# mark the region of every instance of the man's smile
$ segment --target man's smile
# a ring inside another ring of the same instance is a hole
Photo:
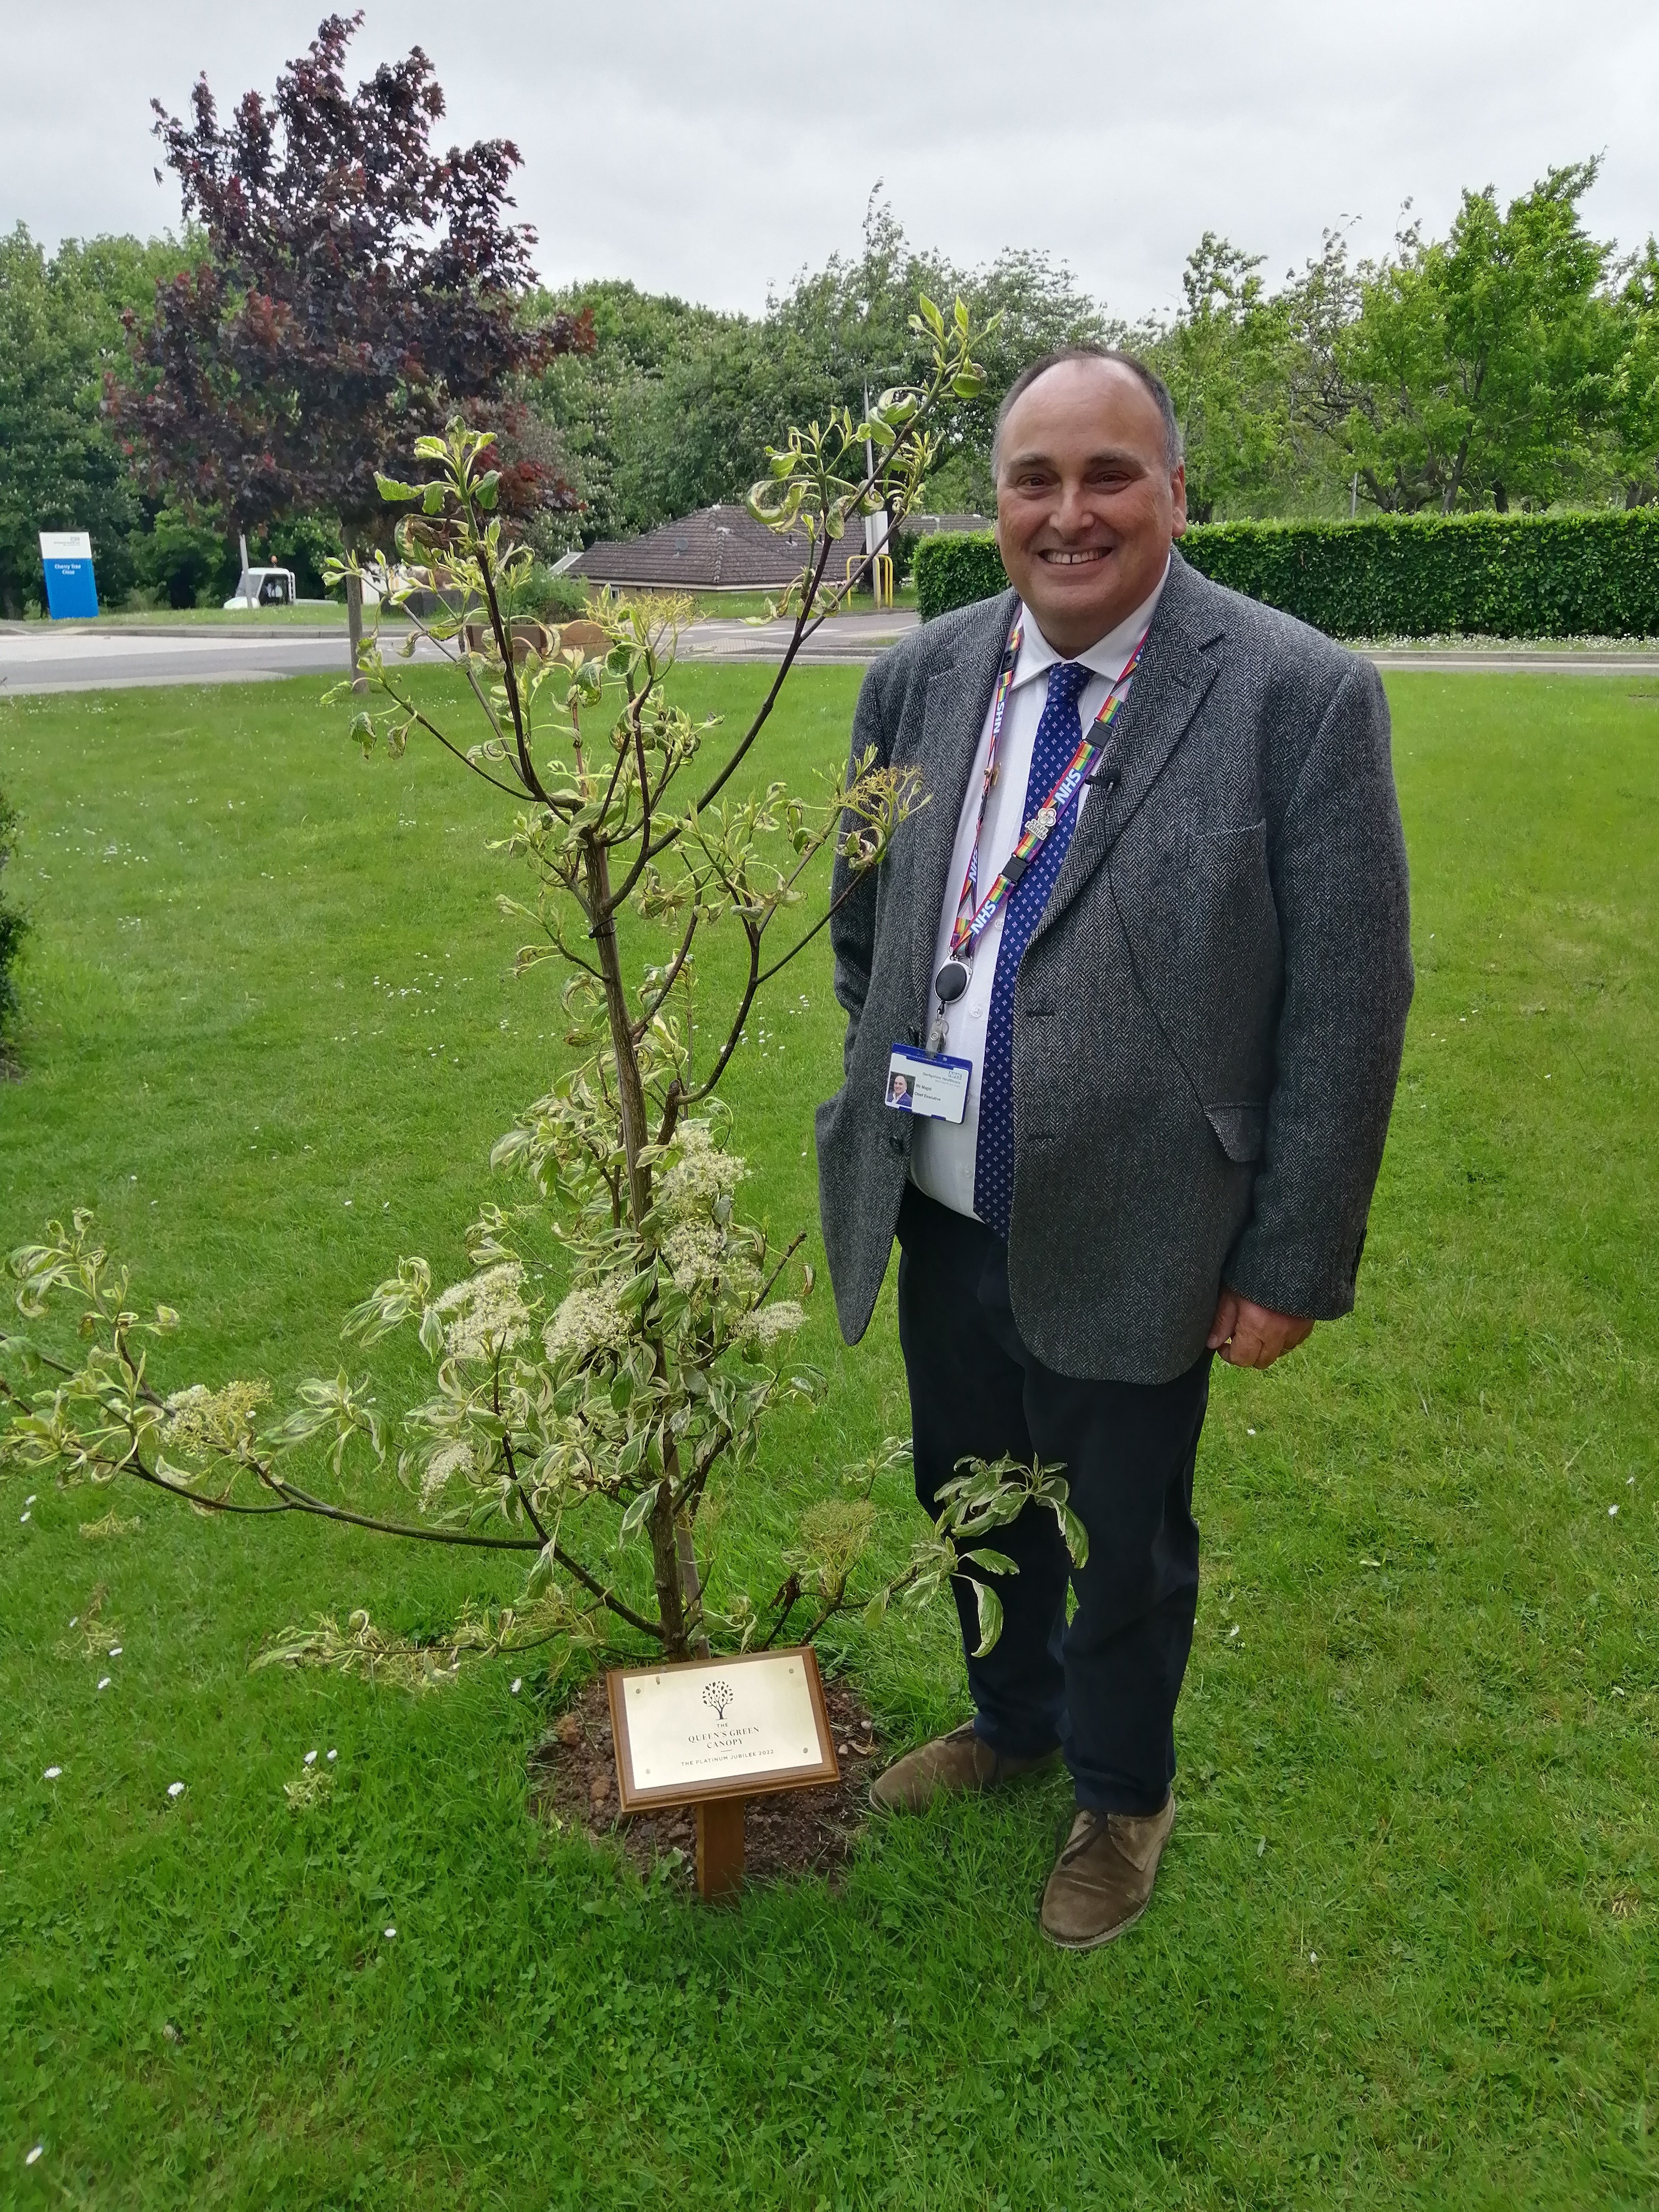
[[[1108,557],[1112,549],[1101,547],[1073,550],[1059,549],[1043,549],[1036,556],[1048,565],[1073,566],[1097,563]]]

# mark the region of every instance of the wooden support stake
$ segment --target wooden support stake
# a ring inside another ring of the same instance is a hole
[[[706,1903],[734,1893],[742,1887],[744,1868],[744,1799],[737,1797],[699,1802],[696,1806],[696,1881],[700,1895]]]

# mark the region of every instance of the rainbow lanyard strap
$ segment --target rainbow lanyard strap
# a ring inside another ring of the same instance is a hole
[[[961,970],[949,995],[941,991],[941,1008],[967,988],[966,961],[1079,791],[1127,694],[1124,689],[1137,669],[1148,633],[1145,630],[1117,678],[1110,683],[1107,698],[1056,782],[1025,824],[1012,852],[983,900],[975,903],[979,872],[979,850],[986,804],[998,773],[997,758],[1000,732],[1023,640],[1023,621],[1017,621],[1003,659],[994,703],[989,745],[972,849],[958,902],[947,963],[938,980],[942,982],[953,965]]]

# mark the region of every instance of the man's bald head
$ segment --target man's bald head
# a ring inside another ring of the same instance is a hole
[[[1158,410],[1163,427],[1166,457],[1171,470],[1184,459],[1184,443],[1170,393],[1163,379],[1140,356],[1121,349],[1089,345],[1078,345],[1057,349],[1027,365],[1014,380],[1000,403],[995,421],[991,456],[993,478],[999,477],[1005,424],[1012,408],[1032,385],[1053,370],[1070,362],[1111,364],[1136,379]]]

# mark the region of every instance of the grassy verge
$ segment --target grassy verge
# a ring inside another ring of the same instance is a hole
[[[723,617],[735,619],[765,615],[769,594],[757,592],[694,593],[695,612],[698,618]],[[865,614],[878,611],[866,592],[851,596],[836,610],[836,613]],[[916,603],[914,586],[907,583],[895,592],[895,607],[914,609]]]
[[[345,627],[346,610],[343,601],[307,600],[291,606],[273,606],[255,610],[213,608],[161,608],[150,610],[102,610],[94,621],[71,623],[67,627],[95,630],[153,628],[179,629],[261,626],[278,629],[322,625]]]
[[[288,1621],[358,1603],[408,1629],[511,1578],[321,1528],[210,1525],[144,1506],[133,1534],[83,1537],[115,1499],[0,1485],[0,2204],[515,2206],[1651,2205],[1657,2192],[1655,1957],[1656,1176],[1656,699],[1630,680],[1408,676],[1389,680],[1414,878],[1419,991],[1357,1315],[1270,1376],[1219,1374],[1199,1475],[1206,1576],[1181,1727],[1181,1818],[1152,1913],[1123,1944],[1079,1960],[1041,1944],[1034,1905],[1067,1808],[1060,1781],[871,1832],[840,1897],[811,1883],[704,1915],[524,1817],[523,1754],[538,1729],[538,1685],[488,1668],[419,1703],[334,1680],[245,1672],[263,1639]],[[22,1084],[0,1088],[0,1238],[83,1201],[186,1320],[178,1369],[289,1377],[337,1360],[337,1316],[407,1250],[453,1268],[489,1141],[543,1079],[560,1025],[545,981],[507,981],[488,808],[431,758],[365,767],[309,681],[258,690],[137,692],[0,704],[0,781],[24,815],[16,887],[33,906]],[[838,1021],[817,957],[740,1053],[734,1090],[757,1211],[781,1228],[814,1218],[809,1108],[838,1080]],[[889,1293],[865,1347],[845,1352],[821,1304],[806,1347],[833,1375],[828,1406],[773,1431],[761,1503],[726,1540],[758,1545],[773,1493],[823,1486],[905,1415]],[[941,1620],[842,1650],[890,1730],[915,1734],[958,1716],[961,1669]],[[779,741],[802,767],[839,757],[858,672],[806,672]],[[764,684],[763,669],[692,669],[687,703],[735,714]],[[302,1815],[283,1796],[308,1750],[337,1749],[332,1796]],[[376,1371],[388,1406],[414,1371],[395,1343]]]
[[[192,608],[143,611],[103,610],[93,623],[72,624],[76,628],[114,629],[161,626],[183,628],[263,625],[277,629],[321,624],[344,626],[347,611],[342,600],[305,601],[293,607],[271,607],[256,611]],[[763,592],[693,593],[696,617],[739,619],[765,615],[769,595]],[[844,612],[870,612],[872,605],[866,593],[848,601]],[[896,605],[902,608],[915,605],[914,587],[907,585],[896,592]],[[401,619],[394,610],[388,621]]]

